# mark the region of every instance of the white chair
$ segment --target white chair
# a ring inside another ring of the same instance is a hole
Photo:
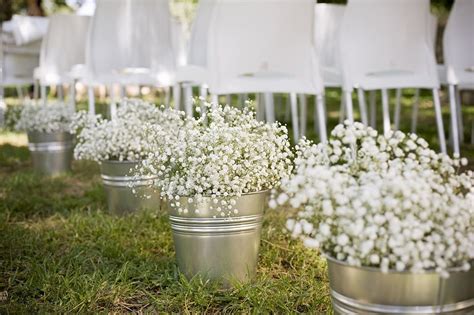
[[[321,72],[324,84],[325,87],[336,88],[343,88],[343,83],[342,72],[339,55],[339,44],[340,28],[344,15],[345,9],[345,5],[318,3],[315,6],[314,32],[315,38],[316,55],[319,56],[319,61],[321,68]],[[342,123],[344,115],[344,97],[341,97],[340,120]]]
[[[116,103],[113,86],[117,84],[124,86],[129,84],[168,87],[174,84],[176,67],[171,36],[171,19],[167,0],[98,0],[95,13],[92,21],[86,56],[87,76],[85,83],[89,85],[89,110],[94,113],[94,98],[92,85],[104,84],[110,87],[111,105],[111,116],[115,117]]]
[[[16,45],[14,40],[8,42],[4,42],[4,36],[1,36],[0,41],[0,127],[3,123],[4,117],[4,113],[6,109],[6,105],[4,101],[4,88],[7,86],[16,86],[18,97],[22,99],[25,97],[22,89],[24,85],[29,85],[34,84],[33,74],[35,69],[39,63],[39,56],[41,44],[40,40],[35,41],[22,45]],[[37,87],[35,84],[35,98],[38,93]],[[0,35],[4,35],[1,31]]]
[[[449,94],[451,117],[451,125],[453,145],[455,154],[460,154],[459,139],[459,128],[458,123],[462,123],[460,97],[456,97],[456,90],[467,89],[474,89],[474,2],[471,0],[456,0],[450,14],[443,38],[444,58],[447,71],[447,81],[449,89]]]
[[[71,87],[71,104],[75,105],[75,82],[78,78],[70,71],[75,67],[84,66],[85,60],[85,49],[89,28],[90,18],[86,16],[82,16],[66,14],[57,14],[51,16],[48,30],[42,44],[39,68],[35,69],[35,79],[39,80],[41,88],[41,97],[44,104],[46,101],[46,87],[54,85],[59,87],[58,92],[61,98],[63,97],[62,92],[62,86],[68,83]]]
[[[385,135],[391,130],[388,95],[387,89],[418,88],[432,89],[441,152],[446,153],[446,146],[439,94],[439,83],[434,52],[428,41],[429,0],[349,0],[346,10],[341,33],[341,56],[344,79],[345,93],[348,119],[353,121],[353,114],[351,94],[353,87],[357,87],[361,108],[365,107],[364,91],[382,89],[383,126]]]
[[[177,71],[177,79],[178,85],[174,87],[174,92],[178,97],[174,99],[179,103],[180,99],[180,83],[184,88],[184,105],[187,115],[192,115],[192,86],[200,86],[200,98],[207,98],[207,83],[208,79],[207,66],[207,52],[209,28],[213,10],[218,0],[199,0],[195,17],[191,29],[191,34],[189,39],[186,64],[179,67]]]
[[[314,2],[310,0],[262,0],[258,1],[242,0],[219,1],[213,11],[209,36],[208,54],[209,86],[210,93],[214,95],[240,93],[264,93],[265,99],[265,112],[268,123],[275,120],[272,93],[291,93],[291,103],[294,139],[298,139],[300,135],[299,131],[296,93],[317,95],[317,107],[319,122],[320,138],[322,142],[327,140],[324,112],[323,95],[324,89],[314,48],[313,26],[314,20]]]

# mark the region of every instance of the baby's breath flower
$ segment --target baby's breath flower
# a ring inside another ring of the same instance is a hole
[[[34,131],[46,133],[65,132],[69,132],[71,120],[74,114],[74,108],[63,103],[59,102],[45,105],[39,105],[31,103],[25,104],[20,114],[20,117],[15,126],[16,130],[24,130],[28,132]]]
[[[162,195],[169,198],[192,197],[197,201],[203,197],[209,197],[214,201],[210,204],[220,216],[235,214],[235,198],[247,193],[257,192],[271,189],[279,185],[281,177],[288,177],[292,170],[292,155],[286,127],[279,124],[267,124],[256,120],[253,113],[247,109],[241,110],[227,106],[220,106],[214,107],[208,104],[204,115],[199,118],[188,118],[172,137],[163,137],[163,144],[164,152],[153,152],[147,156],[140,171],[144,175],[157,175],[151,167],[162,171],[155,183],[160,190]],[[149,126],[153,129],[160,126]]]
[[[92,160],[100,162],[104,160],[133,161],[141,160],[150,153],[161,154],[165,149],[162,144],[164,139],[170,137],[184,122],[183,118],[184,114],[169,108],[159,107],[149,103],[138,100],[131,100],[125,99],[118,107],[116,118],[112,120],[103,119],[100,115],[91,116],[84,111],[78,112],[73,119],[71,126],[72,131],[77,134],[77,144],[74,151],[75,158]]]
[[[295,208],[299,208],[298,217],[289,219],[286,226],[293,237],[301,237],[307,246],[320,248],[327,255],[356,266],[360,265],[378,267],[384,272],[391,270],[419,272],[434,270],[445,276],[450,268],[458,267],[467,268],[474,255],[474,176],[472,172],[458,174],[458,167],[466,164],[466,160],[452,159],[448,155],[438,154],[429,148],[425,140],[412,134],[406,135],[398,131],[384,137],[371,128],[358,123],[346,123],[335,128],[327,144],[315,145],[304,139],[298,144],[293,175],[282,179],[281,194],[274,197],[272,204],[289,204]],[[310,229],[307,222],[312,223],[314,228]]]

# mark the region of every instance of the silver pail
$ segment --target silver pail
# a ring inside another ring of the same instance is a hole
[[[355,267],[328,257],[328,267],[332,301],[335,314],[474,314],[474,265],[469,271],[453,270],[448,278],[442,278],[437,272],[427,272],[419,274],[408,272],[402,272],[390,271],[384,274],[378,268],[362,267]]]
[[[147,209],[160,210],[161,201],[159,192],[153,186],[153,180],[157,178],[153,176],[139,177],[134,176],[132,171],[139,162],[123,161],[109,161],[101,161],[101,175],[105,190],[109,212],[118,215],[126,215],[142,209]]]
[[[71,164],[73,157],[73,136],[69,133],[64,132],[52,133],[32,132],[28,132],[29,149],[32,157],[33,166],[36,171],[45,175],[51,176],[55,176],[71,170]]]
[[[237,202],[232,208],[239,211],[230,217],[223,217],[217,216],[218,212],[213,207],[213,200],[209,197],[205,197],[200,200],[189,201],[189,198],[184,197],[179,199],[181,209],[187,209],[186,213],[178,211],[177,207],[169,206],[170,220],[173,236],[178,266],[180,270],[188,279],[197,275],[206,280],[212,280],[220,282],[226,286],[231,285],[234,281],[247,282],[255,275],[258,256],[263,215],[268,203],[268,191],[246,194],[233,199]],[[217,198],[220,204],[221,199]]]

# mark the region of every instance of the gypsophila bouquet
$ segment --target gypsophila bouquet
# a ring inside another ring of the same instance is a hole
[[[301,158],[309,158],[309,163],[313,162],[317,164],[332,165],[347,165],[351,167],[351,171],[353,175],[371,170],[374,171],[382,171],[388,167],[389,161],[394,159],[407,160],[415,160],[423,166],[435,170],[439,173],[447,177],[452,174],[455,174],[460,165],[467,165],[467,160],[457,158],[451,159],[448,155],[439,153],[429,148],[428,143],[423,138],[419,137],[415,134],[406,134],[400,131],[391,132],[388,136],[379,135],[377,131],[360,123],[356,122],[352,124],[347,121],[335,127],[332,132],[328,143],[313,144],[304,138],[297,147],[302,154]]]
[[[292,207],[300,209],[297,218],[289,219],[286,226],[293,236],[302,238],[307,246],[320,249],[328,256],[355,266],[365,266],[378,267],[385,272],[389,270],[421,272],[427,270],[435,270],[446,276],[450,268],[460,267],[468,269],[470,260],[474,259],[474,176],[472,172],[456,174],[461,161],[434,153],[421,138],[396,132],[388,137],[378,136],[374,130],[360,124],[337,126],[327,144],[313,145],[304,139],[298,146],[294,172],[291,177],[282,180],[281,193],[271,201],[271,206],[289,203]]]
[[[160,189],[162,195],[167,197],[178,210],[186,213],[187,209],[181,209],[179,202],[180,197],[190,197],[197,200],[203,197],[213,197],[216,215],[225,216],[230,216],[235,213],[235,198],[247,193],[258,192],[274,188],[278,185],[282,176],[289,176],[292,170],[292,155],[286,127],[276,123],[270,125],[256,120],[253,113],[247,109],[241,110],[227,106],[219,106],[213,107],[207,104],[208,109],[206,114],[199,118],[189,118],[176,135],[167,139],[162,151],[151,153],[143,163],[141,171],[141,175],[154,175],[158,177],[155,183]],[[218,197],[223,200],[218,201]]]
[[[112,120],[106,120],[99,116],[91,116],[84,112],[79,112],[75,117],[71,125],[71,129],[77,134],[77,144],[74,151],[75,159],[82,159],[93,160],[99,162],[104,160],[131,161],[141,160],[156,149],[159,145],[162,138],[166,138],[169,133],[180,127],[183,122],[183,113],[174,110],[163,106],[159,107],[149,103],[137,100],[125,100],[118,106],[116,118]]]
[[[21,111],[19,119],[14,127],[18,130],[23,130],[29,132],[53,133],[60,132],[69,132],[71,120],[75,112],[74,108],[63,103],[57,103],[38,105],[32,103],[28,103],[24,105]]]

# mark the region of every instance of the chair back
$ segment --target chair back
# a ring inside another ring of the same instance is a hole
[[[191,35],[189,43],[188,56],[188,64],[205,67],[207,63],[207,53],[208,37],[210,22],[212,15],[213,10],[218,0],[200,0],[197,9],[195,18],[192,25],[191,31]]]
[[[45,85],[64,83],[69,80],[68,73],[74,66],[84,64],[85,62],[85,53],[90,21],[91,17],[67,14],[58,14],[51,16],[47,33],[43,41],[40,56],[40,74],[39,76],[40,84]]]
[[[350,89],[354,86],[360,86],[366,89],[402,88],[407,87],[434,88],[439,86],[435,59],[428,28],[429,23],[430,5],[429,0],[349,0],[341,29],[340,48],[341,63],[343,68],[345,89]]]
[[[444,58],[448,74],[448,84],[461,84],[463,83],[474,84],[474,1],[470,0],[456,0],[451,11],[444,34],[443,42]]]
[[[313,25],[314,21],[314,0],[219,0],[213,10],[209,34],[208,56],[209,86],[211,93],[219,94],[230,93],[265,92],[291,92],[311,94],[322,93],[323,87],[314,47]]]
[[[339,57],[339,43],[340,29],[343,19],[345,10],[345,6],[341,5],[320,3],[315,5],[315,18],[314,29],[316,53],[319,57],[319,62],[321,66],[325,86],[338,86],[342,85],[341,71],[341,67]]]
[[[94,17],[92,22],[87,51],[87,66],[93,81],[108,84],[118,83],[127,84],[133,84],[168,85],[172,84],[175,70],[174,52],[172,42],[171,19],[168,0],[98,0]]]

